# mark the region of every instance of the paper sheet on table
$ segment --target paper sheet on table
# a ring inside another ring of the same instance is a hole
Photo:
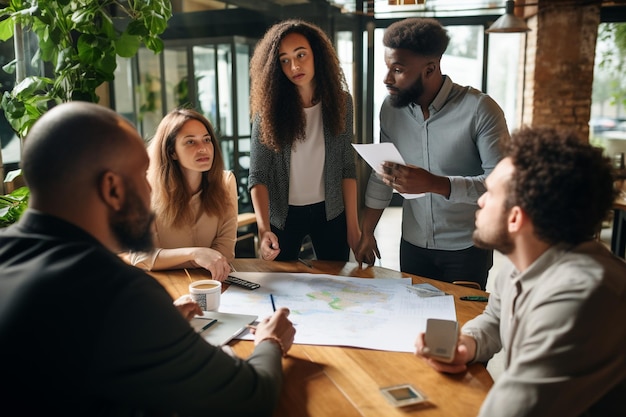
[[[389,142],[383,142],[385,143],[365,144],[351,144],[357,152],[368,164],[373,169],[378,173],[380,173],[380,167],[383,162],[387,161],[404,165],[406,164],[398,150],[394,144]],[[416,194],[398,193],[407,199],[412,199],[424,196],[424,193]]]
[[[221,296],[220,312],[226,312],[258,315],[262,319],[272,314],[271,293],[277,308],[286,307],[290,309],[289,319],[296,325],[295,343],[320,345],[347,346],[402,352],[413,352],[415,338],[419,332],[424,332],[427,318],[457,320],[453,296],[421,297],[406,288],[411,282],[410,278],[385,278],[367,279],[321,274],[261,272],[233,272],[231,275],[262,284],[260,288],[252,291],[231,285]],[[236,338],[251,338],[244,334]]]

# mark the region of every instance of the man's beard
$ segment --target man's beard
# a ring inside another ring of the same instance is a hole
[[[424,87],[423,82],[421,74],[420,76],[409,88],[405,89],[399,89],[396,95],[391,95],[390,101],[392,106],[398,108],[405,107],[412,103],[416,103],[424,92]]]
[[[150,251],[154,247],[151,228],[154,217],[154,213],[148,208],[144,206],[134,187],[130,186],[127,181],[127,198],[123,207],[119,211],[114,213],[110,216],[109,223],[112,231],[122,249],[122,250],[139,251]]]
[[[506,218],[504,214],[501,217],[497,219],[497,229],[490,231],[489,236],[482,236],[478,228],[475,229],[473,233],[473,241],[476,246],[483,249],[492,250],[496,250],[505,255],[511,253],[514,248],[514,244],[507,231],[506,222]]]

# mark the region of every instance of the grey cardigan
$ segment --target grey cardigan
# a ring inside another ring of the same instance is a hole
[[[259,120],[257,117],[253,122],[251,138],[250,165],[248,188],[250,191],[256,184],[263,184],[268,188],[270,205],[270,223],[282,230],[285,226],[288,209],[290,163],[291,153],[291,146],[287,146],[277,153],[260,142]],[[325,198],[326,219],[332,220],[344,211],[342,180],[349,178],[356,178],[355,157],[354,149],[351,145],[353,138],[353,106],[351,97],[346,93],[348,97],[346,108],[345,128],[342,133],[333,137],[325,125],[324,128],[325,153],[324,172]]]

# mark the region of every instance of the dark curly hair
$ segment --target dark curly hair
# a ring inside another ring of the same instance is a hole
[[[296,19],[290,19],[276,24],[269,28],[262,39],[257,44],[250,64],[251,84],[251,115],[253,119],[258,117],[260,125],[260,139],[266,146],[277,151],[299,139],[304,139],[306,122],[302,101],[295,85],[286,77],[281,68],[279,60],[279,50],[282,39],[288,34],[297,33],[307,38],[313,52],[315,76],[315,86],[314,99],[322,102],[323,125],[334,135],[339,135],[344,129],[347,100],[346,94],[347,84],[333,45],[325,33],[318,27],[310,23]]]
[[[614,200],[616,193],[613,183],[612,168],[609,159],[603,156],[602,149],[596,148],[585,142],[572,132],[560,131],[550,128],[538,128],[524,127],[513,134],[506,150],[506,155],[511,157],[515,170],[509,188],[507,209],[518,205],[531,217],[537,237],[550,244],[567,243],[573,245],[592,239],[599,229]]]
[[[384,32],[383,43],[385,47],[396,49],[404,49],[409,50],[415,54],[423,56],[441,57],[444,53],[448,46],[450,39],[446,29],[435,19],[427,18],[408,18],[391,24]]]

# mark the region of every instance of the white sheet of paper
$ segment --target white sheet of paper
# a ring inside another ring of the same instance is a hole
[[[380,174],[380,166],[386,161],[400,164],[407,165],[395,145],[389,142],[383,142],[385,143],[363,144],[352,144],[352,145],[360,156],[367,162],[370,167]],[[400,193],[405,199],[412,199],[424,196],[424,193],[414,194],[404,193]]]
[[[232,275],[262,284],[259,289],[252,291],[232,286],[222,294],[220,312],[240,313],[257,315],[262,319],[272,314],[271,293],[277,307],[287,307],[291,311],[289,318],[296,326],[295,343],[340,346],[350,346],[373,349],[404,352],[413,352],[415,337],[426,329],[426,319],[431,318],[457,320],[453,296],[444,296],[423,298],[408,290],[409,278],[386,278],[367,279],[320,274],[261,272],[233,272]],[[244,333],[236,338],[246,339],[252,337]]]

